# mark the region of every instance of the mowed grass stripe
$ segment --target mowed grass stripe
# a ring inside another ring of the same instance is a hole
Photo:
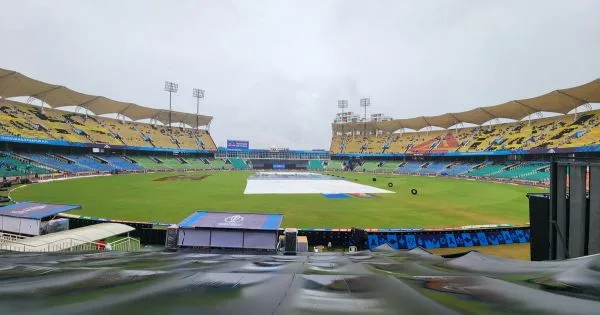
[[[541,191],[533,187],[441,178],[402,176],[374,176],[379,179],[373,183],[371,174],[339,174],[359,183],[391,190],[396,194],[381,194],[373,198],[328,199],[319,194],[303,195],[299,194],[281,195],[243,195],[246,179],[253,171],[226,172],[210,171],[184,174],[196,176],[205,174],[209,176],[202,180],[155,181],[155,179],[183,174],[174,173],[136,174],[78,179],[31,185],[13,192],[12,197],[20,201],[30,200],[63,203],[81,204],[84,208],[72,213],[100,217],[129,220],[154,221],[177,223],[196,210],[264,212],[285,214],[283,226],[305,228],[340,228],[357,227],[380,228],[418,227],[446,227],[477,224],[494,224],[498,223],[523,224],[528,222],[528,202],[525,193]],[[412,187],[419,191],[416,197],[410,194]],[[387,182],[391,182],[395,185],[389,189]]]

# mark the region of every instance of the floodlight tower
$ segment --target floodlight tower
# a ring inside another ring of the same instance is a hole
[[[342,113],[342,117],[344,117],[344,111],[347,107],[348,109],[348,100],[338,100],[338,105],[337,105],[340,110],[341,108]],[[344,123],[345,122],[341,121],[342,125],[341,124],[342,132],[342,138],[344,135]]]
[[[205,94],[205,90],[201,89],[193,88],[193,97],[196,98],[197,107],[196,124],[196,131],[200,130],[199,129],[199,105],[200,99],[203,99]]]
[[[366,133],[367,125],[367,117],[366,113],[367,111],[367,107],[371,106],[371,102],[370,98],[363,98],[361,99],[360,100],[360,107],[363,107],[364,109],[364,132],[363,136],[367,137],[366,136],[367,132]]]
[[[168,92],[169,92],[169,120],[168,118],[169,124],[169,130],[171,130],[172,118],[172,93],[177,93],[178,89],[178,84],[169,81],[165,81],[165,85],[164,90]]]

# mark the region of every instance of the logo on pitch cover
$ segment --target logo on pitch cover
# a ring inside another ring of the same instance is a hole
[[[44,205],[41,206],[35,206],[29,207],[19,210],[15,210],[11,211],[11,213],[17,215],[21,215],[29,212],[41,210],[47,207]]]
[[[219,223],[216,225],[223,226],[227,226],[236,227],[241,226],[243,221],[244,221],[244,217],[239,215],[235,215],[227,217],[223,220],[224,222]]]

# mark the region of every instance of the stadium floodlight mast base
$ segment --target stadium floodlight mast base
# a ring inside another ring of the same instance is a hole
[[[342,119],[344,118],[345,109],[348,108],[348,100],[338,100],[338,108],[341,109],[342,113]],[[342,120],[341,122],[342,138],[344,135],[344,121]]]
[[[200,99],[203,99],[205,94],[205,90],[201,89],[193,88],[193,97],[196,98],[197,111],[196,118],[196,131],[200,130],[199,129],[199,103]]]
[[[169,124],[169,130],[171,130],[172,118],[172,93],[177,93],[178,89],[178,84],[169,81],[165,81],[165,85],[164,90],[168,92],[169,92],[169,116],[168,120]]]
[[[371,106],[371,102],[370,98],[363,98],[361,99],[360,100],[360,107],[363,107],[364,109],[364,132],[363,136],[366,137],[367,131],[366,133],[367,127],[367,118],[366,113],[367,107]]]

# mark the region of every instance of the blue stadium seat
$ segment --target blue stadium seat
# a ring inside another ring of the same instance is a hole
[[[120,156],[103,156],[102,158],[107,161],[116,168],[128,171],[138,171],[143,170],[145,169],[141,166],[133,163]]]

